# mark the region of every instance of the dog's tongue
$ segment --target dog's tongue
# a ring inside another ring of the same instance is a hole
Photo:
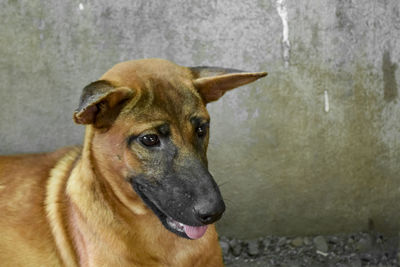
[[[207,226],[198,226],[200,227],[184,225],[184,230],[187,236],[192,239],[196,239],[200,238],[204,235],[207,230]]]

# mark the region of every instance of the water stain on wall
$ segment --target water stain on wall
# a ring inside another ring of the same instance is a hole
[[[391,60],[391,56],[389,51],[385,51],[383,54],[382,61],[382,67],[384,86],[384,100],[388,102],[392,101],[397,98],[398,94],[398,88],[396,79],[395,74],[397,68],[397,64],[392,62]]]
[[[348,15],[348,9],[349,11],[352,7],[352,1],[350,0],[345,0],[343,1],[338,1],[337,4],[336,9],[336,13],[338,28],[342,30],[344,30],[351,31],[354,27],[352,20],[350,19]]]

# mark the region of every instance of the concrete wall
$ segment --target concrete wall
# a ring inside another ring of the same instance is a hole
[[[150,57],[166,58],[183,65],[213,65],[238,68],[251,71],[269,71],[268,77],[253,84],[229,93],[221,101],[209,105],[212,121],[212,136],[209,151],[210,168],[220,184],[228,205],[226,215],[219,225],[220,232],[225,235],[249,238],[269,234],[310,234],[365,230],[373,224],[376,229],[394,233],[400,226],[400,106],[398,93],[400,48],[400,2],[396,0],[303,0],[280,0],[140,1],[86,1],[1,0],[0,8],[0,153],[44,151],[81,142],[83,127],[73,125],[71,118],[83,86],[96,79],[115,63],[126,60]]]

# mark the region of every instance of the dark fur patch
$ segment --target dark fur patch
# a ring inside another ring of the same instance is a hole
[[[99,100],[106,93],[114,88],[108,81],[103,80],[99,80],[88,85],[83,89],[80,99],[78,109],[77,107],[76,112],[80,112],[86,109],[90,104],[95,102]]]

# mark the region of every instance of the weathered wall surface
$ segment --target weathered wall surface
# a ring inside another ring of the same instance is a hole
[[[212,135],[209,151],[210,168],[220,184],[228,206],[225,217],[219,224],[219,231],[225,235],[248,238],[269,234],[310,234],[365,230],[372,224],[378,230],[392,232],[400,229],[400,104],[398,95],[400,71],[398,67],[400,56],[400,1],[346,0],[322,1],[313,0],[187,1],[71,1],[1,0],[0,6],[0,153],[44,151],[82,142],[83,128],[73,124],[71,117],[83,87],[97,78],[115,63],[126,60],[150,57],[166,58],[183,65],[213,65],[238,68],[253,71],[269,71],[269,76],[253,84],[229,93],[221,101],[209,105],[212,121]]]

